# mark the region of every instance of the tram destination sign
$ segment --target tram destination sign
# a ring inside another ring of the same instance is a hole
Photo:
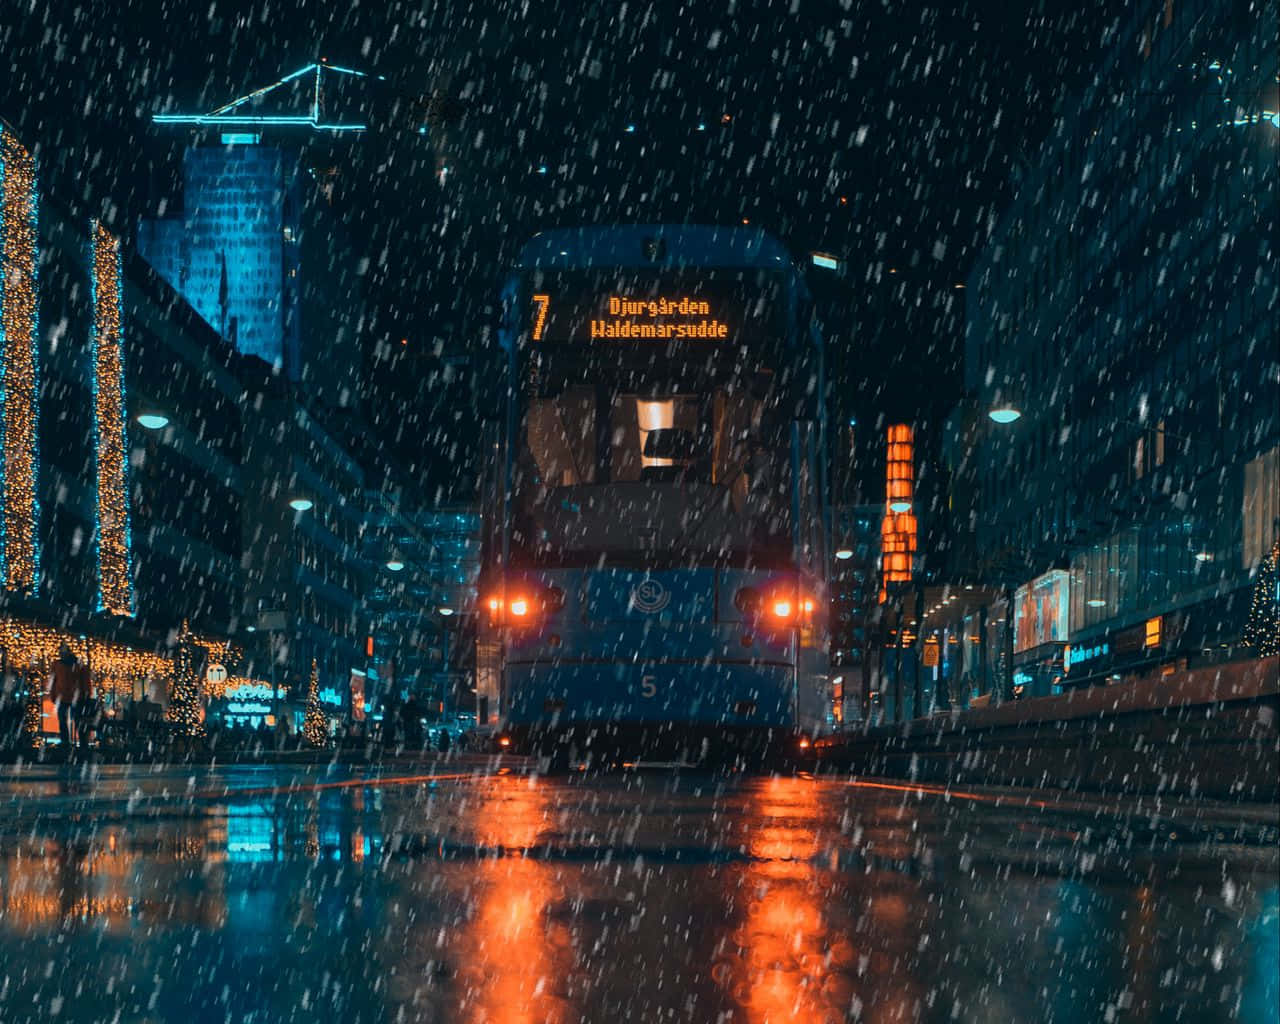
[[[777,309],[775,285],[724,280],[692,280],[684,276],[648,285],[547,278],[531,282],[527,324],[530,339],[537,343],[597,344],[646,342],[749,343],[777,333],[772,322]]]

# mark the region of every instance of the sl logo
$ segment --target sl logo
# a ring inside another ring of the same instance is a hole
[[[659,612],[669,604],[671,596],[670,592],[665,589],[659,581],[651,579],[647,579],[636,585],[631,594],[631,604],[643,614],[653,614]]]

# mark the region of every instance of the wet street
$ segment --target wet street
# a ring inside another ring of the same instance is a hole
[[[986,790],[955,792],[870,780],[652,774],[590,779],[491,774],[455,764],[366,775],[294,768],[7,770],[0,777],[0,1020],[7,1021],[782,1021],[1263,1021],[1276,1019],[1280,962],[1280,890],[1275,809],[1233,810]]]

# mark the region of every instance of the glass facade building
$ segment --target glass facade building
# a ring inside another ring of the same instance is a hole
[[[950,456],[956,506],[967,511],[974,535],[959,576],[1020,587],[1051,568],[1069,572],[1068,631],[1071,648],[1108,651],[1066,670],[1072,681],[1193,658],[1231,656],[1247,613],[1251,576],[1276,535],[1280,419],[1276,239],[1278,183],[1277,12],[1274,5],[1169,1],[1143,4],[1112,32],[1093,81],[1083,94],[1059,104],[1048,140],[1022,173],[1015,202],[996,223],[967,283],[966,404],[956,412]],[[986,416],[997,405],[1014,405],[1022,418],[999,425]],[[1013,665],[1047,659],[1052,649],[1018,650]]]

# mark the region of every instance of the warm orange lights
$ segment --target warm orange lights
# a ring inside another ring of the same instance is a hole
[[[537,307],[532,335],[533,340],[542,340],[546,318],[550,303],[550,296],[546,294],[534,294],[533,299]]]
[[[904,423],[889,426],[887,434],[886,508],[882,526],[882,547],[881,570],[883,583],[910,582],[913,571],[913,557],[917,549],[918,523],[911,510],[914,497],[913,429]]]
[[[524,617],[528,615],[530,609],[528,599],[521,597],[517,597],[510,602],[509,609],[511,614],[516,617]]]
[[[501,600],[497,596],[488,598],[487,605],[491,613],[495,614],[500,611],[502,604]]]
[[[38,273],[38,203],[35,159],[0,122],[0,583],[9,589],[35,591],[39,582],[38,417],[39,412]]]
[[[97,501],[98,609],[122,616],[132,615],[132,569],[127,468],[127,440],[124,422],[124,387],[121,256],[119,242],[99,221],[91,222],[92,263],[93,339],[93,382]]]
[[[786,600],[775,600],[772,605],[772,611],[775,617],[783,619],[790,618],[792,611],[792,605],[790,601]]]
[[[909,511],[913,500],[914,469],[913,464],[913,430],[909,425],[899,424],[888,427],[887,448],[886,497],[890,511],[897,513]]]

